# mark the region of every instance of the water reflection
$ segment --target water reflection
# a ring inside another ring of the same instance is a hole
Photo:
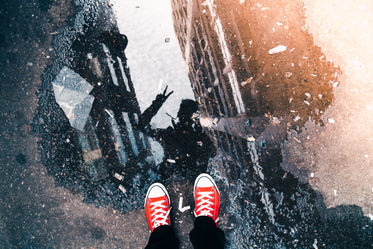
[[[229,238],[229,248],[289,248],[328,247],[327,243],[335,244],[364,245],[360,240],[351,241],[345,237],[330,237],[328,232],[333,226],[323,215],[326,209],[322,202],[322,197],[308,185],[300,183],[295,177],[281,168],[282,154],[280,147],[290,130],[301,131],[304,124],[310,119],[323,126],[321,116],[333,101],[333,85],[337,85],[337,80],[340,70],[322,54],[321,50],[313,44],[312,38],[304,27],[304,18],[301,4],[295,1],[284,2],[280,1],[198,1],[172,0],[175,28],[184,57],[189,67],[189,77],[192,83],[194,92],[202,106],[201,111],[202,119],[205,130],[215,141],[219,151],[217,156],[209,163],[208,170],[223,184],[224,216],[221,220]],[[344,234],[366,239],[365,233],[348,228],[338,214],[331,211],[336,223],[343,228]],[[354,226],[360,225],[372,228],[368,220],[360,214],[356,214]],[[352,207],[348,207],[346,212],[354,212]]]
[[[139,122],[143,122],[143,116],[140,110],[124,50],[128,42],[127,37],[119,33],[117,29],[106,31],[98,32],[94,26],[86,24],[83,31],[71,34],[71,47],[67,48],[71,55],[67,65],[57,60],[55,64],[46,71],[46,75],[39,101],[40,106],[34,122],[35,128],[41,138],[40,145],[42,149],[43,161],[51,175],[55,177],[56,183],[74,191],[81,191],[88,201],[101,205],[111,202],[116,207],[123,211],[136,207],[142,202],[142,194],[151,183],[158,178],[156,165],[158,164],[152,149],[151,141],[139,128]],[[91,112],[82,131],[75,130],[69,124],[65,116],[55,101],[50,81],[63,66],[68,66],[73,72],[78,74],[94,87],[90,93],[94,98]],[[153,114],[155,115],[166,99],[158,102],[158,108]],[[63,34],[62,41],[67,35]]]
[[[159,167],[159,173],[162,180],[165,181],[175,174],[179,176],[187,177],[190,179],[194,179],[201,173],[206,171],[209,158],[214,156],[216,150],[210,138],[204,133],[199,121],[198,107],[199,107],[198,103],[194,100],[186,99],[182,101],[176,118],[172,120],[172,126],[170,126],[165,129],[152,129],[150,125],[149,125],[151,117],[153,117],[155,113],[153,109],[160,109],[152,107],[157,105],[157,98],[149,109],[154,113],[148,114],[146,110],[142,115],[142,119],[147,120],[140,129],[145,131],[146,134],[155,138],[161,143],[165,151],[165,158]],[[170,95],[165,95],[167,88],[164,93],[158,98],[166,98]]]
[[[254,1],[246,1],[242,4],[238,1],[207,1],[202,4],[198,1],[174,1],[174,10],[175,30],[178,35],[181,46],[184,51],[185,59],[193,65],[190,69],[190,78],[195,85],[194,89],[205,106],[205,111],[211,114],[225,116],[233,116],[244,113],[248,116],[260,116],[266,113],[282,119],[289,127],[300,129],[311,118],[315,123],[322,124],[321,115],[332,103],[333,96],[332,89],[340,71],[322,54],[320,49],[313,44],[312,38],[303,28],[300,5],[289,5],[291,15],[286,18],[280,14],[274,2],[263,2],[259,4]],[[287,49],[283,52],[270,55],[269,50],[281,44],[286,45]],[[197,22],[193,25],[188,22],[191,18]],[[187,12],[188,7],[196,12]]]
[[[153,181],[169,181],[172,176],[193,178],[206,170],[208,159],[214,155],[215,148],[209,137],[204,133],[200,124],[198,112],[199,105],[196,101],[188,99],[182,101],[177,117],[172,120],[172,125],[165,129],[155,129],[151,127],[150,122],[173,92],[166,88],[163,93],[157,95],[151,105],[141,113],[124,50],[128,42],[127,37],[119,33],[117,29],[99,32],[92,25],[86,25],[84,31],[77,33],[71,42],[69,72],[77,74],[91,84],[93,89],[89,94],[94,96],[93,105],[83,129],[77,130],[72,128],[55,100],[50,81],[63,65],[57,63],[46,72],[46,77],[40,97],[40,107],[34,123],[41,140],[40,145],[43,151],[43,162],[59,184],[71,190],[83,192],[87,200],[102,206],[110,202],[124,212],[141,204],[147,188]],[[60,77],[62,81],[70,77]],[[153,138],[163,146],[157,145]],[[66,95],[67,100],[71,97]]]

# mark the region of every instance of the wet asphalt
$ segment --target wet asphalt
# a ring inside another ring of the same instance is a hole
[[[174,204],[173,217],[176,230],[183,241],[182,248],[191,248],[186,239],[193,222],[192,209],[182,212],[177,208],[183,196],[183,206],[192,205],[191,184],[198,173],[207,171],[215,178],[221,191],[222,200],[220,225],[227,235],[227,248],[372,248],[372,223],[357,206],[340,206],[330,209],[326,208],[319,193],[281,168],[282,153],[280,144],[287,129],[273,125],[265,114],[269,109],[281,116],[285,109],[268,106],[263,110],[258,108],[268,94],[265,88],[258,102],[253,101],[253,113],[247,120],[245,133],[232,134],[232,129],[212,130],[199,128],[197,121],[191,130],[179,120],[181,128],[156,131],[149,129],[139,110],[136,94],[131,87],[130,70],[126,70],[125,55],[109,44],[114,37],[106,32],[115,29],[116,25],[109,5],[104,1],[67,1],[56,3],[40,1],[1,4],[1,20],[2,26],[0,46],[1,52],[1,157],[0,248],[140,248],[145,246],[149,233],[142,209],[144,195],[148,186],[155,181],[162,181],[168,188]],[[75,130],[54,98],[53,80],[65,65],[93,84],[95,99],[88,124],[83,133]],[[200,100],[201,115],[216,117],[220,115],[217,110],[229,110],[220,99],[217,107]],[[166,156],[161,163],[156,163],[148,137],[160,140]],[[115,84],[106,59],[111,56],[119,84]],[[155,115],[157,109],[165,100],[154,103],[149,115]],[[182,142],[185,134],[194,141],[197,147]],[[194,81],[195,94],[197,98],[202,82]],[[179,139],[173,140],[159,134],[171,134]],[[102,42],[110,48],[110,56],[102,47]],[[248,91],[243,97],[254,99]],[[123,112],[128,114],[128,120],[123,120]],[[89,153],[100,149],[100,154]],[[202,64],[196,60],[194,67]],[[275,140],[273,134],[281,134]],[[120,153],[125,148],[126,156]],[[235,102],[230,99],[229,107]],[[85,57],[90,53],[93,59]],[[210,45],[216,50],[217,44]],[[248,130],[254,137],[248,136]]]

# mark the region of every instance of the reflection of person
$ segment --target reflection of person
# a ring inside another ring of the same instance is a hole
[[[152,104],[141,116],[140,129],[145,131],[146,134],[157,139],[162,145],[165,151],[165,157],[166,159],[160,167],[160,171],[162,175],[171,173],[174,170],[179,170],[183,174],[190,173],[198,175],[198,173],[205,171],[209,157],[214,153],[215,149],[211,140],[203,131],[198,118],[198,104],[195,100],[186,99],[181,102],[177,116],[178,120],[172,120],[172,126],[170,126],[165,129],[152,129],[149,124],[151,120],[171,93],[167,94],[167,88],[162,94],[157,95],[156,99]],[[171,167],[174,163],[178,167]]]
[[[98,41],[105,44],[109,49],[111,54],[114,58],[118,56],[122,59],[122,61],[126,60],[126,57],[124,51],[126,48],[128,44],[128,40],[126,35],[119,33],[119,30],[116,28],[114,28],[109,31],[105,31],[98,37]]]
[[[196,249],[223,249],[225,244],[225,236],[223,231],[217,227],[219,208],[219,192],[215,182],[209,174],[200,174],[195,181],[194,188],[195,210],[194,212],[196,217],[193,230],[190,232],[189,236],[193,246]],[[163,185],[159,183],[153,183],[148,190],[145,201],[145,209],[148,223],[152,232],[147,245],[145,249],[175,249],[179,247],[179,241],[171,225],[170,216],[170,199],[167,191]]]

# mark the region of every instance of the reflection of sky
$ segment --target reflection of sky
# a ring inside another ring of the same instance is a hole
[[[372,200],[373,182],[372,166],[373,148],[373,109],[369,107],[373,105],[373,86],[372,82],[373,74],[373,28],[373,2],[368,0],[330,0],[326,1],[320,0],[303,0],[306,8],[307,26],[312,34],[316,44],[322,47],[322,51],[339,66],[343,72],[340,78],[341,84],[335,88],[335,100],[333,106],[328,111],[327,116],[333,118],[333,126],[329,126],[329,130],[314,139],[319,143],[322,142],[326,145],[320,153],[318,144],[312,148],[319,162],[317,175],[321,176],[316,181],[324,196],[327,206],[334,206],[347,203],[362,206],[365,213],[373,214],[373,204]],[[334,188],[338,193],[339,198],[335,198]],[[325,142],[326,138],[331,138],[332,143]]]
[[[168,85],[170,90],[176,91],[169,98],[158,114],[152,121],[158,127],[166,127],[171,124],[170,117],[166,115],[166,112],[175,117],[178,110],[180,101],[184,98],[194,98],[187,73],[187,68],[183,59],[179,45],[175,35],[172,20],[171,4],[169,0],[146,1],[122,0],[112,0],[114,11],[116,12],[118,25],[121,33],[127,35],[129,42],[126,51],[132,79],[133,80],[141,110],[143,111],[150,105],[156,94],[161,93],[165,86]],[[170,42],[165,42],[165,38],[170,38]]]

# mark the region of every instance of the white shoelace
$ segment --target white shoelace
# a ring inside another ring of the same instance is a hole
[[[211,192],[200,192],[198,198],[197,196],[197,201],[201,201],[199,206],[198,209],[195,210],[195,216],[197,212],[198,214],[199,212],[199,216],[205,216],[214,217],[213,213],[214,209],[212,206],[214,205],[214,202],[212,202],[214,198],[214,196],[213,198],[214,192],[210,191]],[[219,220],[217,219],[214,221],[216,222]]]
[[[154,214],[151,221],[153,223],[154,221],[154,228],[155,228],[162,225],[167,225],[167,219],[169,215],[171,208],[167,211],[163,210],[167,208],[167,206],[163,204],[167,202],[165,200],[161,200],[159,201],[150,204],[152,205],[151,209],[152,213],[154,210]]]

